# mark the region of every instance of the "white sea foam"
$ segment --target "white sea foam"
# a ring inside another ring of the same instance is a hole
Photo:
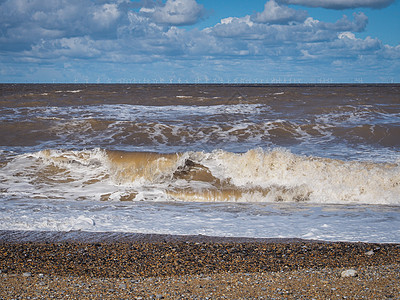
[[[17,119],[22,117],[26,114],[33,116],[52,118],[54,117],[66,119],[71,119],[75,118],[84,119],[94,118],[101,119],[107,119],[123,121],[152,120],[156,118],[160,121],[172,121],[178,119],[183,119],[192,118],[198,116],[205,117],[219,115],[222,113],[229,114],[243,114],[254,115],[266,110],[270,110],[270,107],[260,104],[246,104],[224,105],[203,106],[185,105],[157,106],[132,105],[124,104],[109,104],[107,105],[77,106],[59,107],[53,106],[13,108],[0,108],[2,118],[10,118]]]
[[[224,151],[179,153],[175,154],[133,153],[110,151],[96,149],[83,151],[62,151],[48,150],[30,154],[19,155],[2,168],[0,172],[0,187],[9,198],[23,197],[57,199],[132,200],[167,201],[189,201],[212,202],[226,201],[235,202],[294,202],[346,204],[347,203],[400,205],[400,164],[385,164],[368,162],[344,161],[296,155],[286,150],[265,151],[258,149],[239,154]]]
[[[299,238],[338,241],[400,243],[400,206],[330,205],[320,205],[316,206],[302,203],[280,204],[196,203],[131,202],[121,202],[77,201],[66,200],[61,203],[57,201],[39,199],[35,201],[19,200],[4,202],[0,211],[0,230],[72,231],[79,230],[93,232],[125,232],[159,234],[197,235],[273,238]]]
[[[243,154],[234,154],[223,151],[218,151],[204,155],[199,161],[210,168],[211,172],[218,177],[229,181],[236,186],[241,188],[260,187],[272,191],[263,197],[263,201],[284,200],[293,201],[297,198],[316,203],[349,203],[347,202],[378,204],[400,204],[400,168],[398,164],[380,164],[364,162],[347,162],[336,160],[301,156],[295,155],[285,150],[276,150],[269,152],[258,150],[252,150]]]
[[[120,104],[71,106],[61,107],[51,106],[0,108],[0,120],[9,122],[21,120],[25,124],[28,118],[32,125],[32,130],[41,130],[53,138],[49,141],[40,139],[34,141],[39,144],[37,149],[54,148],[82,149],[90,145],[114,149],[124,149],[130,151],[158,151],[179,152],[191,150],[203,150],[210,151],[220,148],[230,151],[241,152],[258,147],[266,148],[279,146],[288,147],[295,153],[336,158],[344,160],[372,160],[382,162],[393,161],[398,155],[395,148],[386,146],[398,145],[394,137],[398,132],[395,125],[400,115],[391,108],[348,105],[318,109],[316,114],[305,114],[295,111],[283,113],[275,105],[242,103],[206,106],[187,105],[153,106]],[[15,125],[15,134],[19,134],[19,126]]]
[[[67,90],[65,91],[61,90],[57,90],[59,91],[55,91],[55,93],[71,93],[75,94],[73,93],[79,93],[83,91],[81,90]]]

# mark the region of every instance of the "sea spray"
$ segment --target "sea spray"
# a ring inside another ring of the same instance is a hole
[[[30,191],[32,197],[63,198],[63,192],[69,198],[107,200],[116,199],[116,195],[120,195],[120,199],[159,201],[189,201],[212,202],[224,201],[239,202],[286,202],[383,204],[400,205],[400,168],[398,163],[380,163],[338,160],[311,156],[296,155],[285,149],[275,149],[269,150],[255,149],[242,153],[235,153],[219,150],[208,152],[191,152],[168,154],[140,152],[128,152],[95,149],[78,151],[44,150],[36,153],[19,155],[1,169],[1,186],[5,194],[16,195]]]

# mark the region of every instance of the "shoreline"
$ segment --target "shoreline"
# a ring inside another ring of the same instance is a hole
[[[281,244],[298,243],[322,243],[326,244],[333,243],[360,244],[393,245],[400,245],[400,242],[380,242],[358,241],[330,240],[306,239],[293,237],[283,238],[278,237],[264,238],[257,237],[215,236],[204,235],[200,234],[196,235],[160,234],[124,232],[94,232],[77,230],[65,231],[46,231],[12,230],[0,230],[0,244],[5,243],[114,243],[118,242],[123,243],[148,243],[171,242],[209,243],[277,243]]]
[[[348,298],[389,299],[399,299],[400,291],[400,244],[357,243],[313,241],[294,239],[260,239],[132,234],[117,234],[106,237],[106,233],[73,232],[68,234],[55,232],[43,234],[41,240],[29,241],[29,232],[0,231],[0,300],[16,297],[44,299],[53,296],[58,298],[81,299],[113,298],[130,299],[279,299],[321,299],[325,298],[338,299]],[[354,277],[342,278],[341,272],[350,269],[357,271]],[[24,240],[16,240],[25,236]]]
[[[146,243],[167,242],[183,242],[202,243],[206,242],[215,243],[281,243],[330,243],[330,241],[316,240],[312,240],[297,238],[262,238],[240,237],[211,236],[203,235],[185,235],[163,234],[136,233],[122,232],[100,232],[78,231],[39,231],[17,230],[0,230],[0,243],[76,243],[82,242],[91,243],[113,243],[118,242],[133,243],[142,242]]]

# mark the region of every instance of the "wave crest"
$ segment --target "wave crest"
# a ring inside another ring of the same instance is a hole
[[[300,156],[283,149],[276,149],[269,151],[254,149],[244,153],[234,153],[221,150],[210,152],[187,152],[167,154],[140,152],[128,152],[93,149],[95,150],[76,151],[46,150],[31,154],[20,155],[1,168],[0,189],[11,198],[23,195],[35,198],[45,197],[55,199],[71,198],[78,199],[118,200],[199,201],[205,202],[220,201],[249,202],[275,202],[346,203],[383,204],[400,205],[400,169],[399,164],[345,161],[309,156]]]

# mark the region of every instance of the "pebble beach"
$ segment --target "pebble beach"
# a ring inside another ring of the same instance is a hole
[[[0,235],[0,299],[219,299],[400,299],[400,244],[388,244],[328,242],[284,239],[280,240],[227,238],[196,236],[142,235],[105,237],[100,234],[67,236],[69,234],[54,236],[48,235],[34,241],[29,239],[29,233],[20,234],[4,231]]]

